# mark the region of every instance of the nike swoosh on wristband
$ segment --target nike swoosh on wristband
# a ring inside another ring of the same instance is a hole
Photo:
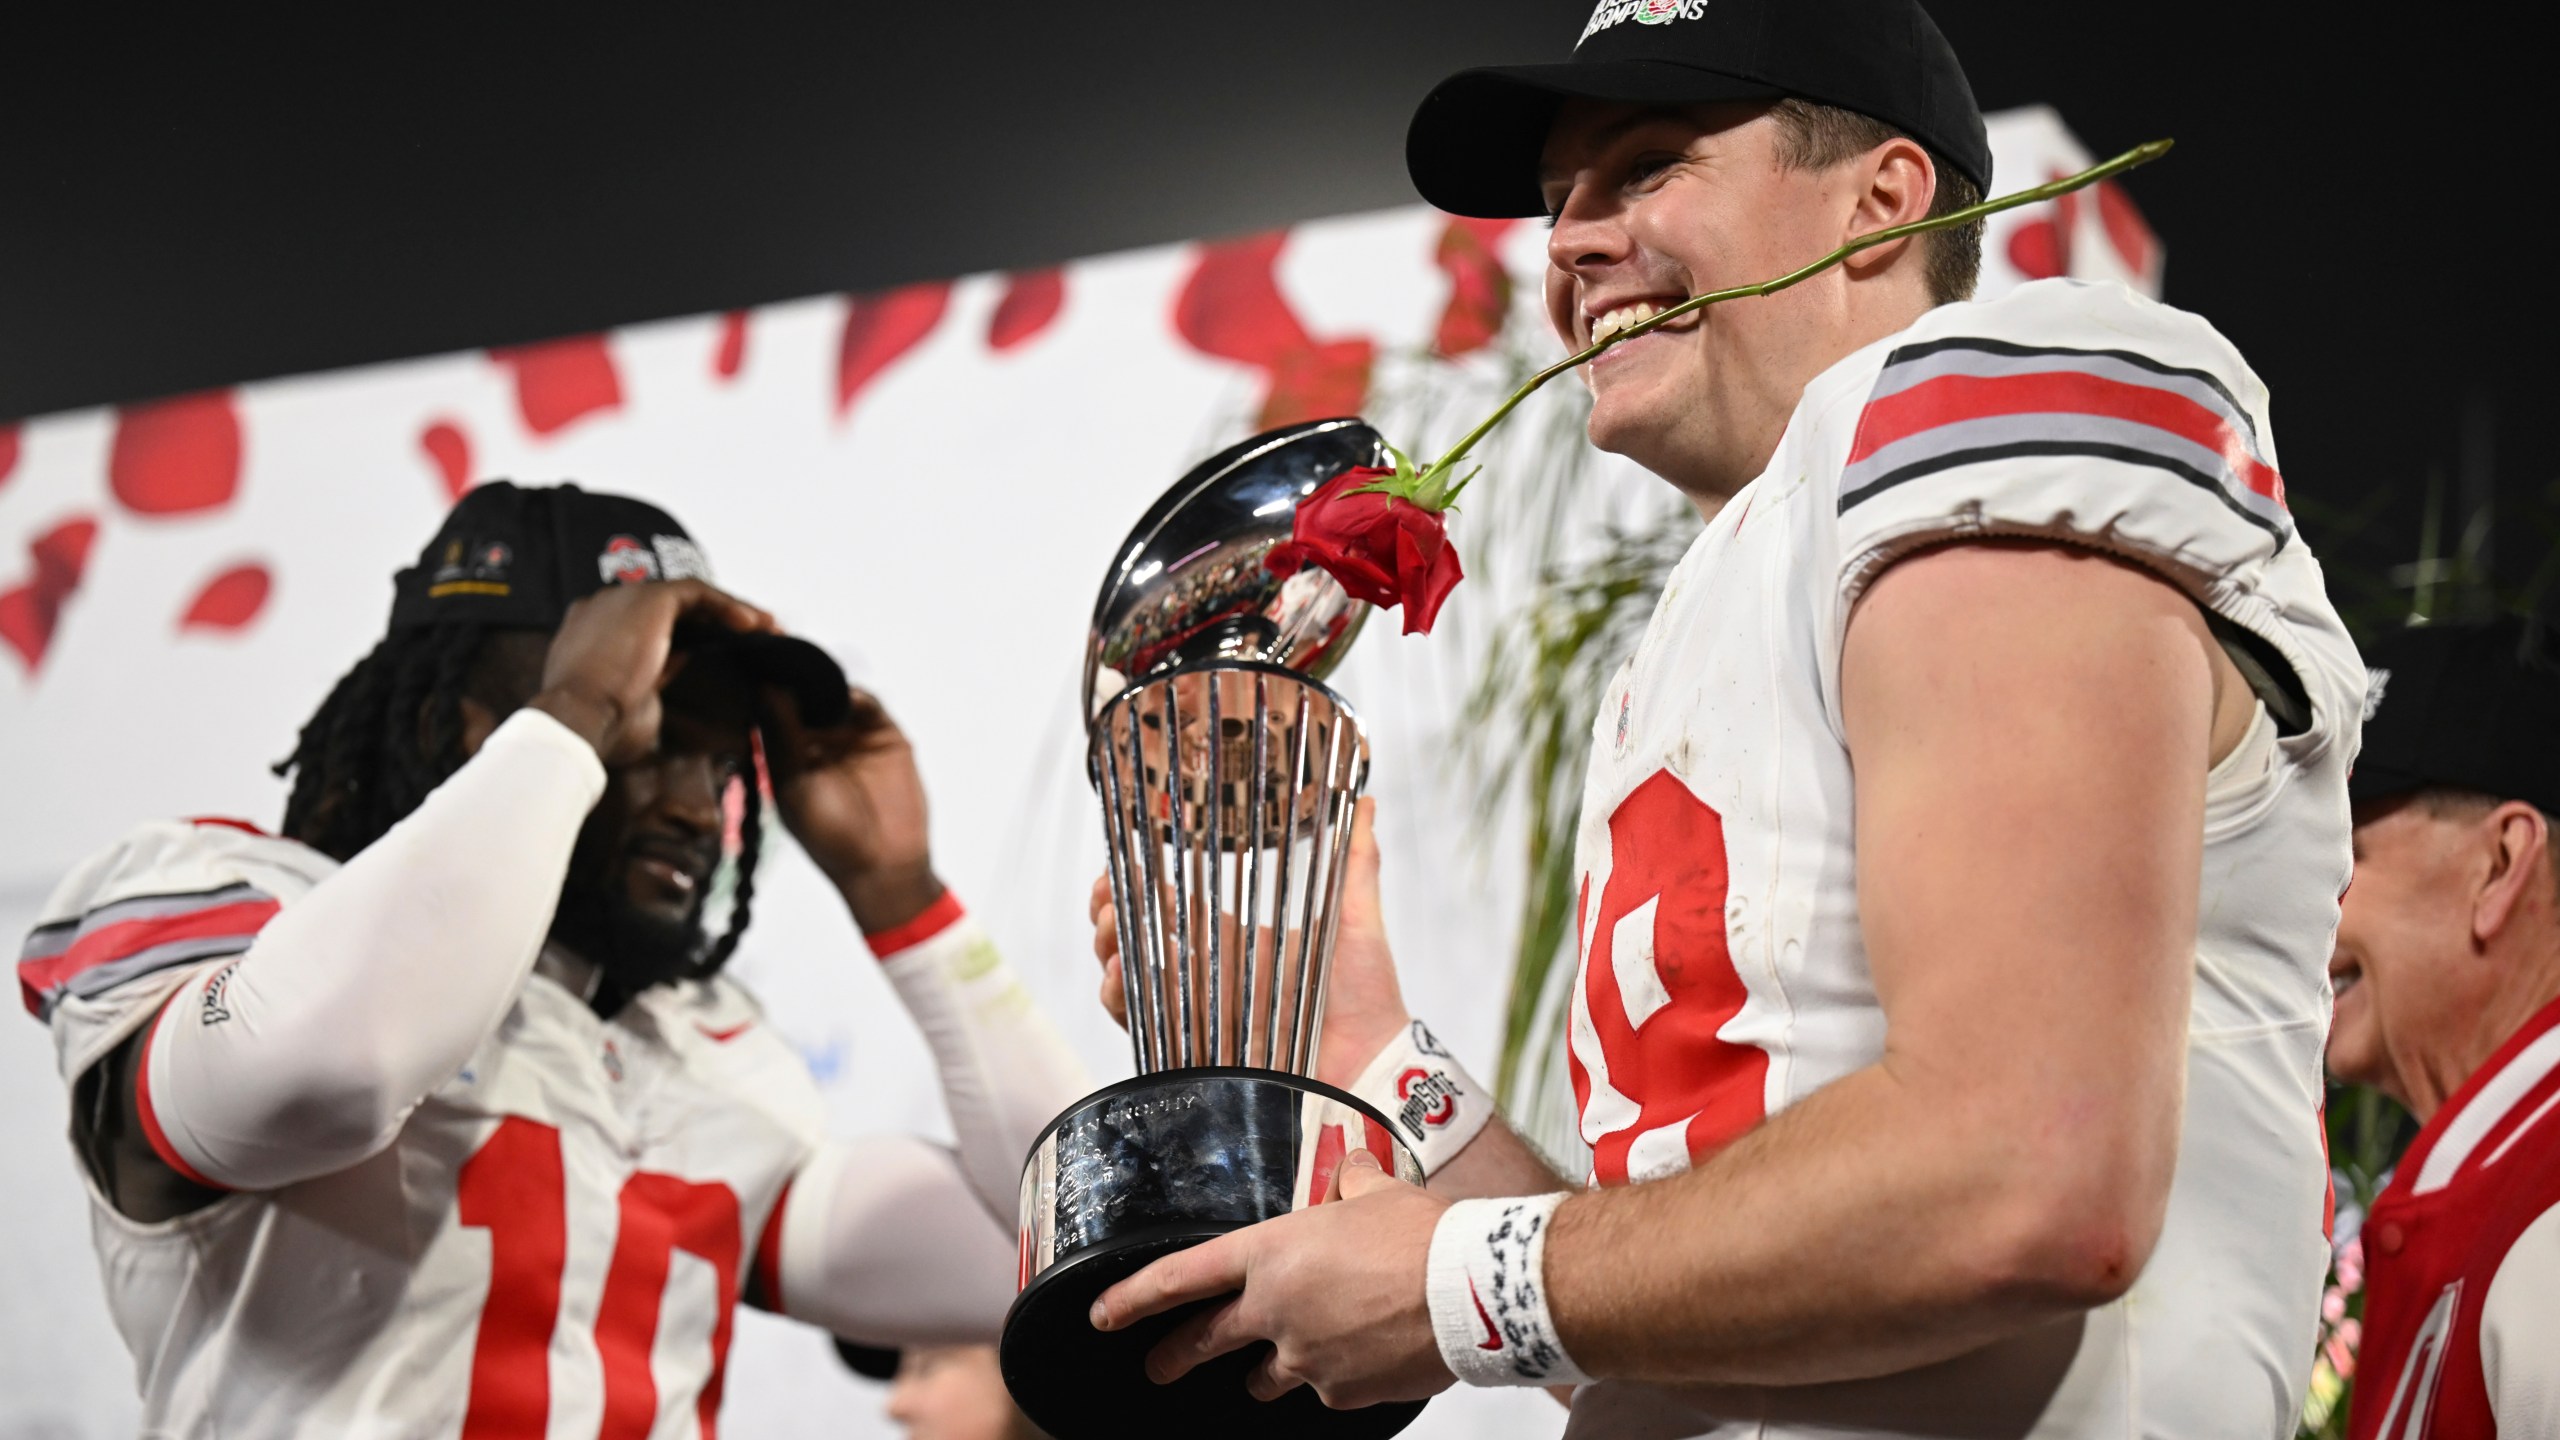
[[[1485,1327],[1488,1339],[1477,1344],[1478,1349],[1497,1352],[1503,1348],[1504,1342],[1489,1313],[1483,1305],[1471,1275],[1468,1280],[1470,1299]]]

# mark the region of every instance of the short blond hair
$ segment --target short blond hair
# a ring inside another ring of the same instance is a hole
[[[1823,170],[1897,138],[1913,138],[1903,130],[1858,112],[1790,96],[1776,103],[1769,113],[1780,129],[1779,163],[1797,170]],[[1925,278],[1933,304],[1971,299],[1978,282],[1986,222],[1978,219],[1961,226],[1920,237],[1926,247]],[[1980,189],[1933,148],[1915,139],[1929,155],[1938,180],[1928,215],[1933,218],[1958,211],[1982,201]]]

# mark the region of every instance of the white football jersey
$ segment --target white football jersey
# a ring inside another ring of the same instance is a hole
[[[2184,1128],[2165,1232],[2130,1294],[2085,1316],[1919,1372],[1856,1384],[1709,1392],[1602,1383],[1576,1401],[1572,1434],[1601,1436],[2291,1436],[2308,1375],[2327,1255],[2321,1061],[2330,1003],[2325,969],[2350,864],[2346,775],[2358,743],[2366,674],[2284,506],[2262,384],[2209,324],[2114,286],[2053,279],[1984,303],[1947,305],[1834,365],[1809,385],[1766,471],[1722,508],[1671,575],[1641,645],[1608,687],[1596,722],[1579,838],[1581,958],[1571,1008],[1570,1067],[1598,1184],[1672,1175],[1808,1093],[1882,1058],[1887,1025],[1860,940],[1852,775],[1838,695],[1845,626],[1862,589],[1896,559],[1931,543],[1999,535],[2069,541],[2143,564],[2273,649],[2308,692],[2310,724],[2284,736],[2266,714],[2208,779]]]
[[[233,1193],[183,1218],[149,1225],[123,1217],[91,1186],[92,1225],[112,1314],[135,1360],[148,1436],[404,1437],[629,1440],[713,1435],[734,1305],[775,1252],[767,1220],[824,1131],[822,1102],[804,1065],[739,987],[725,980],[651,989],[608,1022],[549,974],[548,957],[468,1065],[415,1108],[392,1146],[346,1170],[265,1193]],[[143,825],[57,888],[19,966],[24,999],[51,1024],[66,1082],[144,1025],[213,1023],[222,1004],[221,968],[336,866],[314,850],[224,821]]]

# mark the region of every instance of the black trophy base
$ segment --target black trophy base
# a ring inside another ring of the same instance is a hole
[[[1256,1400],[1246,1389],[1247,1376],[1270,1352],[1262,1343],[1210,1360],[1169,1385],[1158,1385],[1144,1374],[1145,1355],[1180,1322],[1217,1301],[1198,1301],[1114,1332],[1094,1330],[1089,1309],[1102,1292],[1157,1259],[1240,1226],[1208,1223],[1123,1235],[1089,1248],[1045,1272],[1018,1297],[1008,1316],[1000,1352],[1002,1376],[1023,1413],[1056,1440],[1121,1440],[1161,1436],[1174,1440],[1379,1440],[1403,1431],[1424,1408],[1423,1401],[1385,1403],[1355,1410],[1332,1410],[1303,1385],[1275,1401]]]

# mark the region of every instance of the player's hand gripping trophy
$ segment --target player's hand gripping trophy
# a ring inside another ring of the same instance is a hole
[[[1263,561],[1290,534],[1297,502],[1348,468],[1381,463],[1381,439],[1358,420],[1326,420],[1258,435],[1198,466],[1151,507],[1114,556],[1095,610],[1085,681],[1089,776],[1102,803],[1136,1077],[1092,1094],[1056,1119],[1027,1157],[1020,1198],[1023,1290],[1009,1315],[1001,1352],[1005,1379],[1025,1413],[1060,1440],[1148,1435],[1369,1437],[1401,1431],[1421,1403],[1330,1411],[1307,1386],[1265,1403],[1244,1388],[1259,1347],[1221,1357],[1162,1387],[1143,1374],[1144,1354],[1196,1305],[1108,1334],[1093,1329],[1087,1311],[1101,1291],[1164,1254],[1332,1198],[1335,1171],[1349,1151],[1366,1148],[1394,1175],[1420,1184],[1421,1169],[1368,1105],[1312,1078],[1356,803],[1367,777],[1367,742],[1356,716],[1320,679],[1340,662],[1369,608],[1314,566],[1280,580]]]

